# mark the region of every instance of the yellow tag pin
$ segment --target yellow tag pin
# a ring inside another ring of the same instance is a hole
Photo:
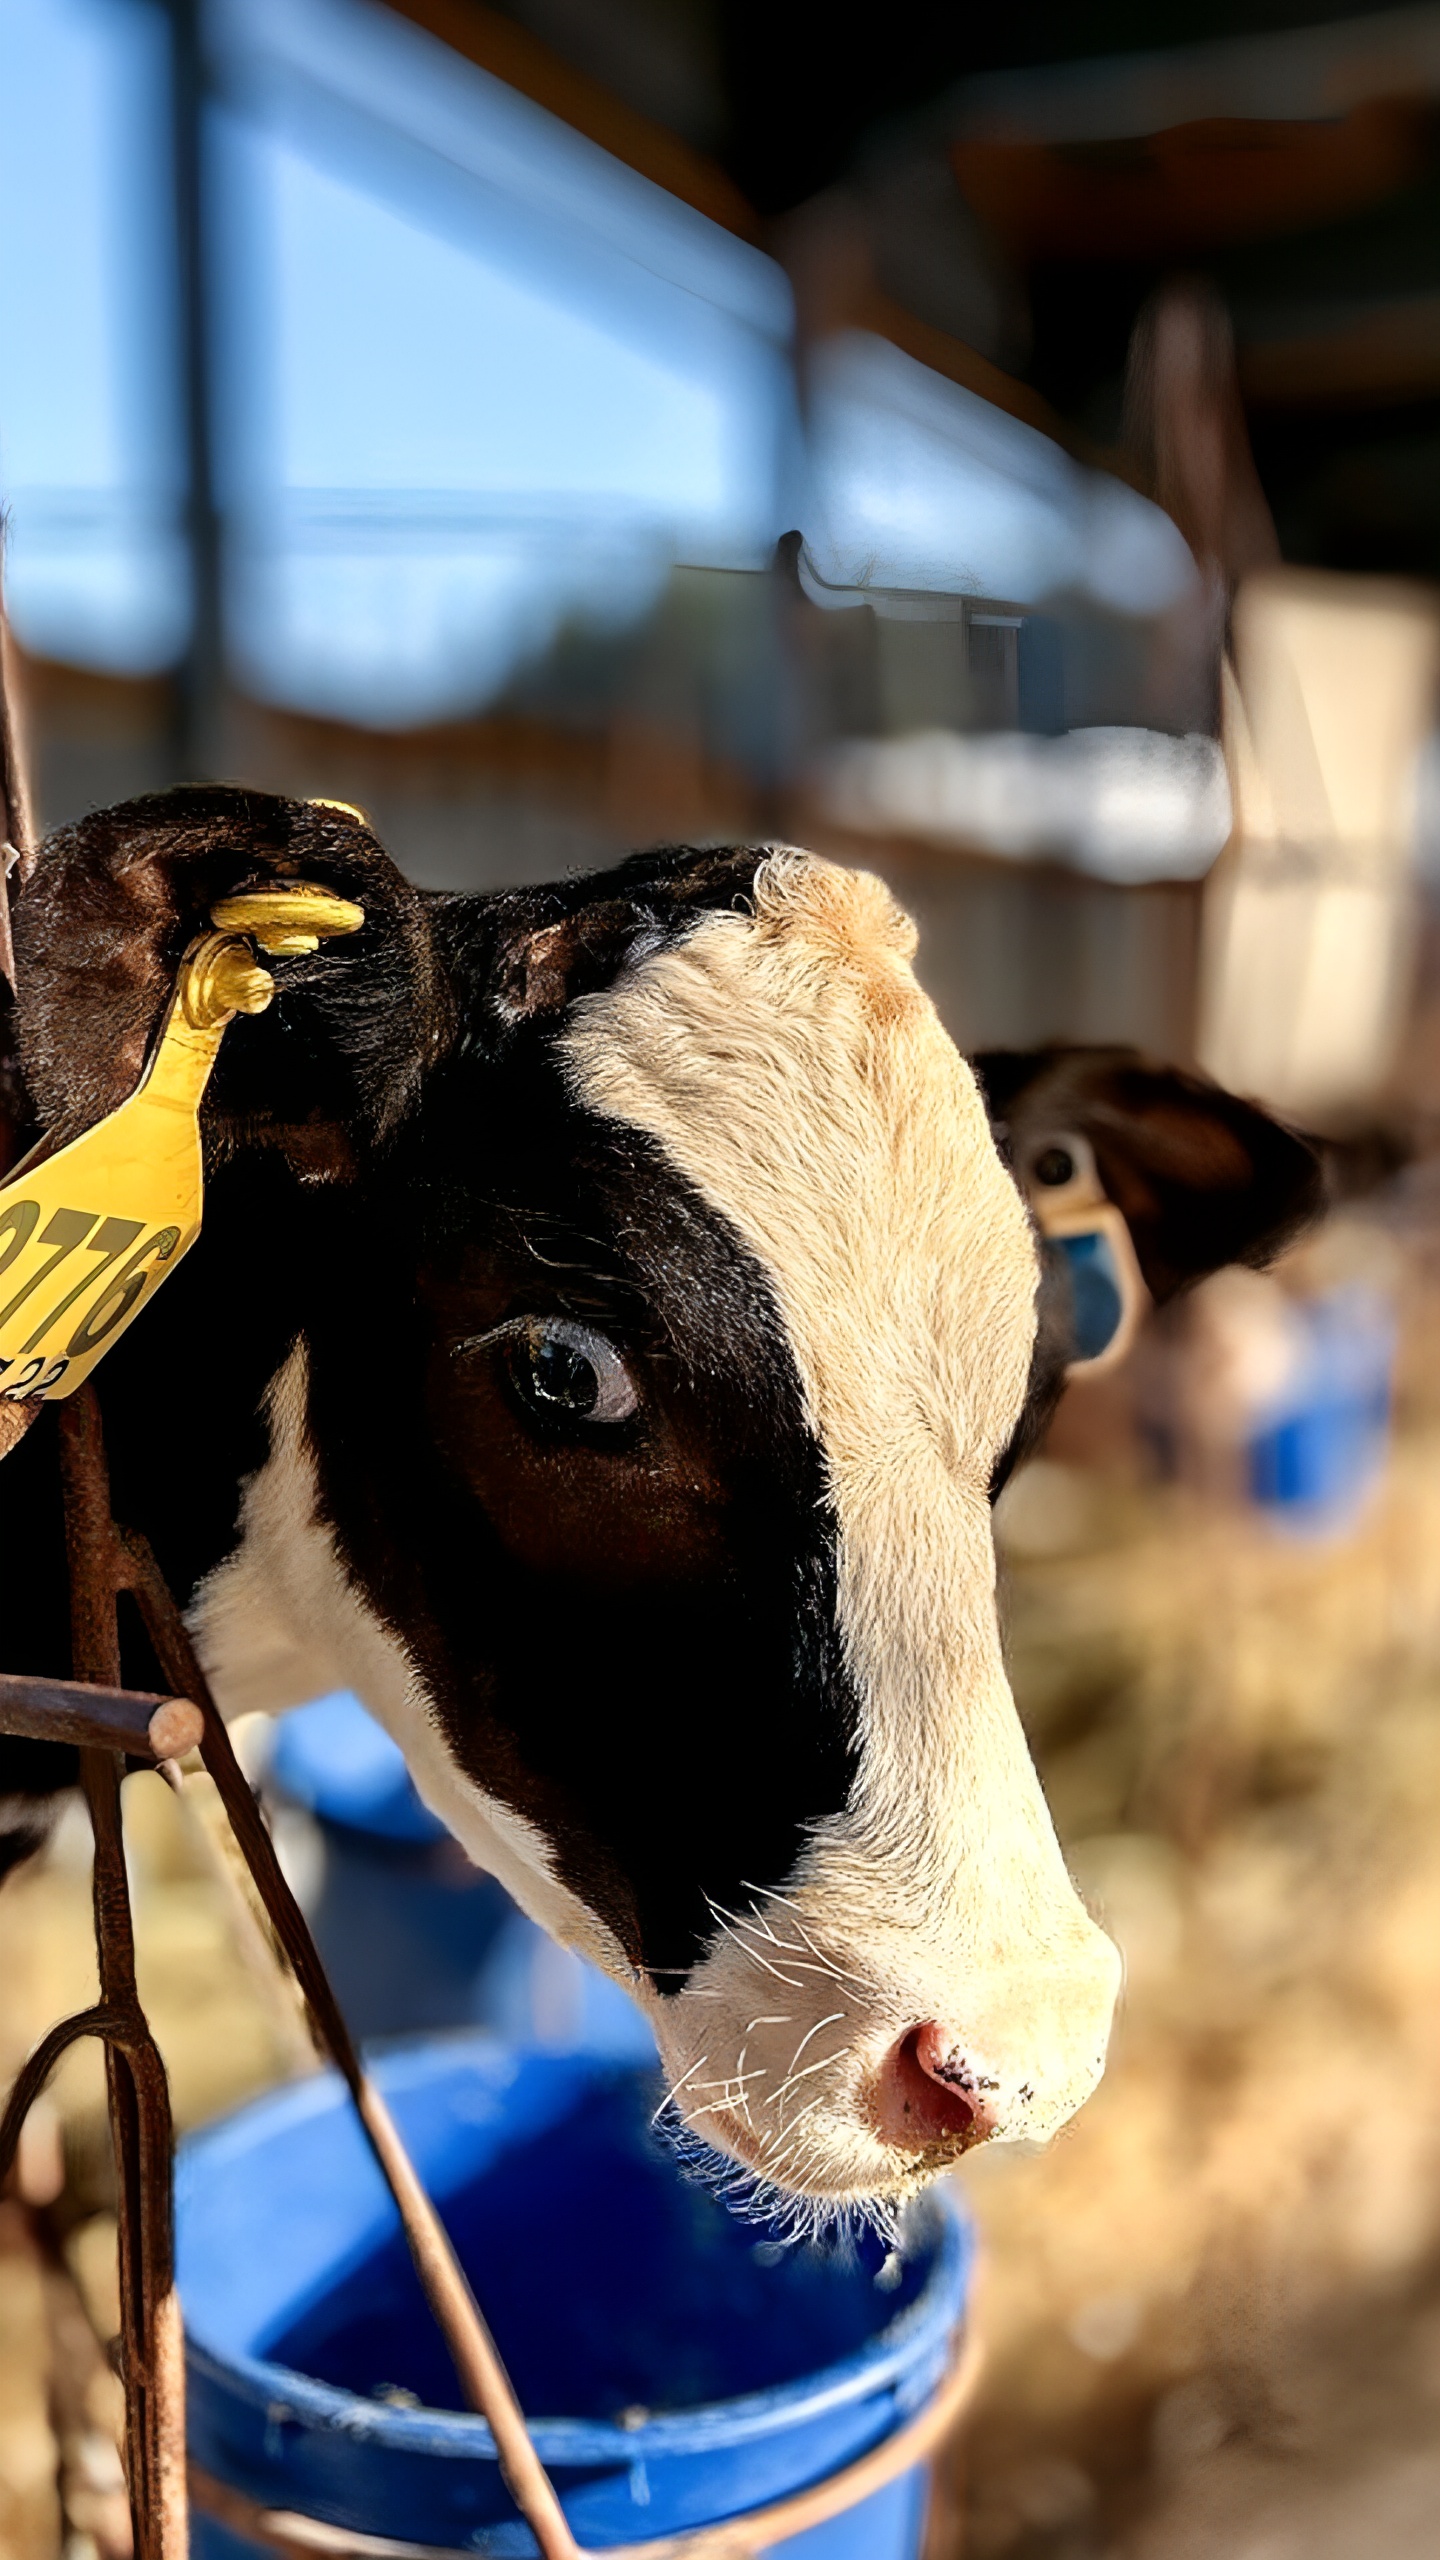
[[[355,932],[365,919],[361,908],[307,883],[241,892],[213,909],[214,926],[188,950],[150,1060],[138,1087],[123,1105],[71,1144],[20,1169],[0,1191],[0,1399],[14,1403],[71,1395],[180,1260],[200,1232],[204,1197],[199,1109],[226,1027],[236,1014],[263,1012],[275,993],[273,978],[256,960],[253,944],[272,954],[313,951],[324,938]]]

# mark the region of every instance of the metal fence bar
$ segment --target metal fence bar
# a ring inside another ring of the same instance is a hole
[[[127,2470],[138,2560],[186,2560],[188,2541],[185,2475],[184,2378],[174,2286],[171,2174],[173,2134],[165,2070],[139,2000],[120,1808],[124,1755],[97,1718],[104,1739],[87,1742],[81,1750],[81,1774],[94,1834],[93,1902],[110,2122],[117,2177],[122,2377],[125,2386]],[[71,1602],[72,1668],[109,1700],[122,1688],[117,1610],[119,1551],[110,1512],[99,1413],[93,1394],[83,1392],[64,1407],[58,1426]]]

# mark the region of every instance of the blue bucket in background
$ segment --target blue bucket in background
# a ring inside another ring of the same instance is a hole
[[[1294,1350],[1288,1373],[1253,1420],[1246,1448],[1248,1487],[1252,1500],[1279,1523],[1300,1533],[1339,1534],[1352,1527],[1382,1476],[1388,1454],[1398,1325],[1394,1303],[1385,1292],[1363,1283],[1350,1283],[1293,1303]]]
[[[828,2477],[889,2438],[930,2400],[946,2372],[965,2305],[972,2244],[953,2196],[938,2192],[917,2208],[905,2257],[892,2262],[870,2238],[847,2252],[780,2247],[684,2178],[650,2131],[656,2075],[597,2055],[520,2053],[469,2036],[387,2055],[376,2075],[475,2287],[579,2542],[602,2550],[747,2513]],[[535,2548],[501,2484],[487,2427],[462,2409],[447,2354],[419,2289],[397,2220],[341,2083],[328,2073],[266,2098],[182,2146],[177,2173],[177,2258],[187,2337],[191,2461],[244,2498],[357,2532],[445,2550],[515,2555]],[[924,2474],[920,2467],[787,2544],[799,2560],[916,2560],[923,2526]],[[201,2511],[192,2524],[195,2560],[237,2560],[261,2546]]]
[[[596,1968],[558,1946],[527,1918],[497,1882],[477,1869],[417,1795],[398,1747],[351,1694],[338,1692],[286,1714],[276,1725],[263,1783],[273,1803],[314,1823],[318,1856],[290,1857],[291,1875],[351,2032],[360,2040],[480,2025],[511,2041],[560,2051],[587,2050],[640,2061],[654,2057],[653,2038],[637,2006]]]

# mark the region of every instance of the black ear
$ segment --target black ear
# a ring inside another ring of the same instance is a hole
[[[226,787],[155,794],[92,815],[48,840],[14,913],[18,1049],[31,1133],[68,1139],[119,1105],[135,1087],[188,944],[207,927],[216,900],[257,882],[312,881],[364,907],[364,927],[310,955],[271,959],[278,993],[268,1012],[230,1027],[204,1106],[207,1153],[212,1160],[246,1144],[279,1147],[310,1177],[340,1173],[396,1122],[451,1025],[447,984],[433,952],[428,904],[402,877],[355,811]]]
[[[1262,1265],[1319,1213],[1323,1180],[1317,1155],[1303,1139],[1259,1110],[1195,1075],[1153,1063],[1131,1048],[1057,1047],[1035,1052],[986,1052],[972,1059],[999,1142],[1029,1199],[1073,1178],[1073,1157],[1088,1149],[1101,1190],[1125,1217],[1145,1283],[1157,1303],[1227,1263]],[[1079,1138],[1081,1149],[1067,1151],[1067,1137]]]
[[[627,965],[682,938],[702,911],[745,904],[768,847],[663,847],[636,854],[614,868],[538,888],[478,898],[465,897],[441,901],[435,927],[458,983],[477,991],[494,1031],[552,1020],[577,998],[609,986]]]

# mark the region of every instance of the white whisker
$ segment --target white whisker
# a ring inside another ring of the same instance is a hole
[[[660,2117],[674,2102],[680,2091],[692,2077],[694,2073],[704,2067],[708,2059],[708,2055],[701,2055],[662,2097],[651,2118],[652,2129],[657,2123]]]
[[[773,1888],[767,1890],[758,1888],[745,1879],[741,1879],[743,1889],[781,1903],[794,1914],[797,1933],[822,1969],[858,1989],[866,1990],[870,1987],[864,1978],[839,1965],[837,1960],[827,1955],[817,1946],[800,1916],[800,1906],[790,1897]]]
[[[749,2075],[745,2074],[745,2064],[748,2047],[748,2040],[741,2046],[736,2065],[737,2081],[741,2092],[740,2107],[748,2127],[752,2123],[747,2078],[768,2076],[763,2066]]]
[[[792,2054],[786,2078],[779,2088],[766,2101],[767,2105],[774,2105],[789,2086],[801,2055],[810,2043],[826,2026],[844,2021],[846,2012],[834,2012],[816,2022],[801,2039]]]
[[[722,1931],[745,1957],[792,1991],[799,1991],[804,1987],[769,1962],[758,1949],[729,1926],[724,1917],[712,1903],[711,1908]]]
[[[851,2043],[846,2043],[834,2053],[810,2064],[798,2071],[793,2071],[784,2084],[766,2101],[767,2105],[779,2102],[790,2091],[810,2076],[828,2069],[848,2059],[853,2049]],[[784,2121],[794,2121],[790,2117]]]

